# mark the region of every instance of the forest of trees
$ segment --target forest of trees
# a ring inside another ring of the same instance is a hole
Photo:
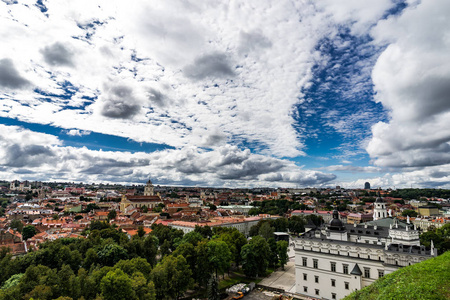
[[[273,237],[274,227],[267,222],[260,222],[257,234],[249,242],[244,235],[234,228],[224,228],[196,227],[194,231],[185,234],[180,230],[161,225],[152,225],[153,231],[147,236],[142,228],[130,239],[120,230],[104,222],[94,221],[85,232],[86,238],[77,239],[67,238],[41,244],[38,250],[19,257],[13,258],[8,249],[0,248],[0,299],[128,299],[178,299],[189,289],[208,291],[212,300],[218,292],[217,285],[221,275],[233,269],[241,268],[244,274],[249,277],[264,276],[268,267],[284,267],[288,260],[288,244],[285,240],[276,242]],[[290,223],[286,218],[279,222],[284,229]]]
[[[446,198],[450,198],[450,190],[442,189],[398,189],[390,192],[389,195],[391,197],[398,198],[402,198],[407,200],[416,199],[421,199],[419,198],[424,197],[431,198],[429,197]]]

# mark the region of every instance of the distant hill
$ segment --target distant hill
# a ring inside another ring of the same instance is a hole
[[[373,284],[351,294],[343,299],[347,300],[362,299],[366,300],[385,299],[450,299],[450,251],[447,252],[435,258],[427,260],[423,262],[400,269],[377,280]]]

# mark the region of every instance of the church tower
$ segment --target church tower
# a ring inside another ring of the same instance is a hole
[[[374,212],[373,219],[376,220],[383,219],[387,217],[388,215],[387,216],[386,204],[378,192],[378,196],[374,204]]]
[[[154,196],[154,187],[150,179],[149,179],[144,189],[144,196]]]

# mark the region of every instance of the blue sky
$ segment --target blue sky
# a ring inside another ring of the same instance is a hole
[[[131,6],[119,1],[105,3],[93,1],[37,1],[33,6],[25,1],[0,1],[0,38],[8,44],[0,49],[0,178],[25,180],[133,183],[142,183],[150,178],[158,184],[236,187],[272,186],[277,187],[335,186],[363,187],[365,180],[382,187],[450,187],[450,133],[448,123],[450,100],[447,82],[450,78],[448,30],[449,4],[443,0],[431,5],[429,1],[340,1],[324,0],[308,3],[287,0],[278,2],[216,1],[200,4],[188,1],[137,1]]]

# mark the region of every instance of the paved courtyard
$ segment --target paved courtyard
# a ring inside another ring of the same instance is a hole
[[[291,247],[290,245],[288,255],[289,253],[289,261],[285,267],[285,269],[283,272],[281,269],[273,273],[269,276],[263,279],[259,284],[259,285],[272,288],[281,289],[287,292],[291,293],[295,293],[295,252],[292,245]]]
[[[259,284],[260,285],[266,287],[274,288],[283,290],[290,293],[295,293],[295,263],[293,258],[287,264],[284,271],[280,270],[274,272],[269,276],[263,279]]]

